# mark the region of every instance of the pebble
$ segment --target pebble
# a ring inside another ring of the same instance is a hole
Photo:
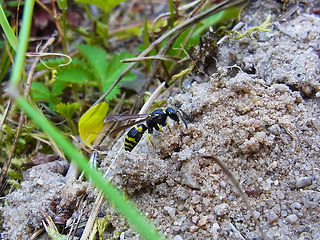
[[[224,203],[221,204],[214,207],[214,209],[215,213],[219,216],[221,216],[227,214],[230,210],[230,208],[228,204]]]
[[[283,217],[287,217],[288,216],[288,212],[284,210],[285,211],[281,211],[281,216]]]
[[[199,220],[199,217],[198,216],[194,216],[191,218],[192,222],[196,224]]]
[[[275,212],[271,211],[267,213],[267,216],[266,214],[269,224],[273,224],[274,222],[278,221],[279,217],[278,216]]]
[[[295,202],[291,204],[292,208],[296,209],[300,209],[301,208],[301,204],[299,202]]]
[[[179,195],[178,193],[178,198],[182,200],[183,200],[187,199],[188,195],[184,193],[180,193]]]
[[[298,217],[294,214],[289,215],[287,218],[286,218],[290,224],[293,224],[297,222],[298,221]]]
[[[176,213],[176,209],[168,206],[165,206],[164,209],[164,211],[168,213],[171,218],[173,218],[174,217]]]
[[[264,142],[267,136],[265,132],[257,132],[255,135],[255,137],[258,141],[259,142],[261,143]]]
[[[273,125],[268,128],[269,132],[270,132],[275,135],[280,135],[281,131],[281,129],[279,125],[277,124],[275,124]]]
[[[174,232],[179,232],[180,231],[180,227],[178,226],[174,226],[170,229]]]
[[[256,219],[258,219],[260,216],[261,215],[260,212],[256,211],[253,212],[253,213]]]
[[[183,240],[183,238],[181,236],[177,235],[172,239],[175,240]]]
[[[205,226],[207,224],[209,217],[207,216],[202,216],[198,222],[197,226],[198,224],[198,228],[199,227]]]
[[[220,227],[218,223],[214,223],[213,225],[212,223],[212,226],[210,230],[210,231],[213,235],[217,235],[219,230],[220,230]]]
[[[271,186],[271,185],[269,181],[266,181],[262,182],[261,188],[266,191],[270,190]]]
[[[277,161],[273,161],[270,165],[271,168],[274,169],[278,167],[278,162]],[[277,179],[277,181],[278,181],[278,180]]]
[[[305,187],[312,185],[312,178],[308,177],[302,177],[296,180],[296,188],[299,188],[297,189]]]
[[[192,198],[191,203],[196,204],[198,204],[200,202],[201,198],[201,196],[199,195],[194,195]]]
[[[194,225],[193,225],[191,226],[190,226],[189,230],[191,233],[195,232],[200,228]]]
[[[278,199],[283,200],[285,198],[285,194],[280,190],[276,192],[276,195]]]
[[[313,118],[312,123],[315,129],[319,131],[320,129],[320,121],[316,119],[314,119]]]
[[[270,87],[272,88],[279,92],[283,92],[282,93],[290,91],[290,90],[288,86],[284,84],[274,84]]]

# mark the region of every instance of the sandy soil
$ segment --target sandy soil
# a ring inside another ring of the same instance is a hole
[[[216,72],[210,76],[194,75],[184,81],[184,92],[176,88],[169,99],[168,106],[179,107],[192,118],[187,129],[182,123],[176,124],[170,121],[172,133],[166,128],[164,132],[152,136],[155,148],[143,138],[134,150],[130,153],[122,151],[112,169],[114,183],[124,189],[129,196],[158,228],[168,237],[175,240],[186,239],[261,239],[261,235],[243,201],[223,171],[212,161],[200,157],[205,154],[217,157],[225,163],[238,180],[248,196],[256,217],[260,222],[267,237],[271,239],[320,239],[320,186],[318,177],[320,172],[320,109],[320,61],[319,57],[320,41],[320,16],[312,13],[313,5],[302,5],[285,21],[277,21],[281,11],[281,3],[271,1],[253,1],[243,14],[242,20],[245,24],[241,32],[260,24],[270,15],[273,23],[270,27],[271,31],[260,33],[238,40],[227,39],[220,45],[215,68]],[[88,211],[95,197],[93,189],[80,182],[66,187],[64,177],[58,172],[32,169],[21,189],[7,196],[7,206],[1,209],[5,231],[1,237],[5,239],[28,239],[32,232],[40,226],[41,212],[45,211],[54,215],[52,201],[60,201],[60,206],[66,206],[86,190],[88,194]],[[139,239],[139,237],[106,202],[102,210],[108,217],[111,225],[105,237],[120,236],[121,239]],[[110,162],[118,153],[123,144],[123,137],[115,145],[102,164],[102,170],[106,171]]]

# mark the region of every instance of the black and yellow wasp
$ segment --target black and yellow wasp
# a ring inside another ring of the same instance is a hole
[[[115,132],[119,132],[124,129],[134,125],[136,125],[130,129],[125,138],[124,144],[125,150],[131,152],[141,139],[144,133],[147,132],[147,139],[152,143],[148,133],[153,133],[153,130],[162,131],[161,126],[168,126],[170,131],[170,127],[167,121],[167,117],[169,117],[176,122],[179,123],[179,117],[177,113],[173,108],[170,107],[166,109],[158,109],[154,111],[147,115],[147,114],[120,115],[109,116],[105,120],[105,122],[114,122],[132,119],[144,117],[144,119],[139,120],[135,122],[128,124],[114,130],[111,134]],[[186,124],[185,120],[181,117],[184,123]],[[142,123],[140,123],[146,121],[146,125]]]

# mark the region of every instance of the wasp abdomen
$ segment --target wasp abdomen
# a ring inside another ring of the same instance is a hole
[[[127,133],[127,134],[125,138],[124,147],[125,145],[125,150],[131,152],[133,149],[138,143],[142,137],[144,133],[148,128],[143,124],[139,124],[135,126]]]

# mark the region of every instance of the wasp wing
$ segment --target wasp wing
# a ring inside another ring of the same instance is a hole
[[[118,128],[117,128],[110,133],[109,136],[113,137],[118,133],[123,130],[125,130],[125,129],[138,124],[145,121],[150,119],[150,120],[155,118],[156,117],[158,116],[147,116],[146,118],[139,120],[135,121],[131,123],[126,124]]]
[[[147,114],[138,114],[124,115],[118,114],[120,115],[114,115],[108,116],[104,119],[104,123],[111,122],[117,122],[122,121],[135,119],[140,118],[145,118],[149,115]]]

